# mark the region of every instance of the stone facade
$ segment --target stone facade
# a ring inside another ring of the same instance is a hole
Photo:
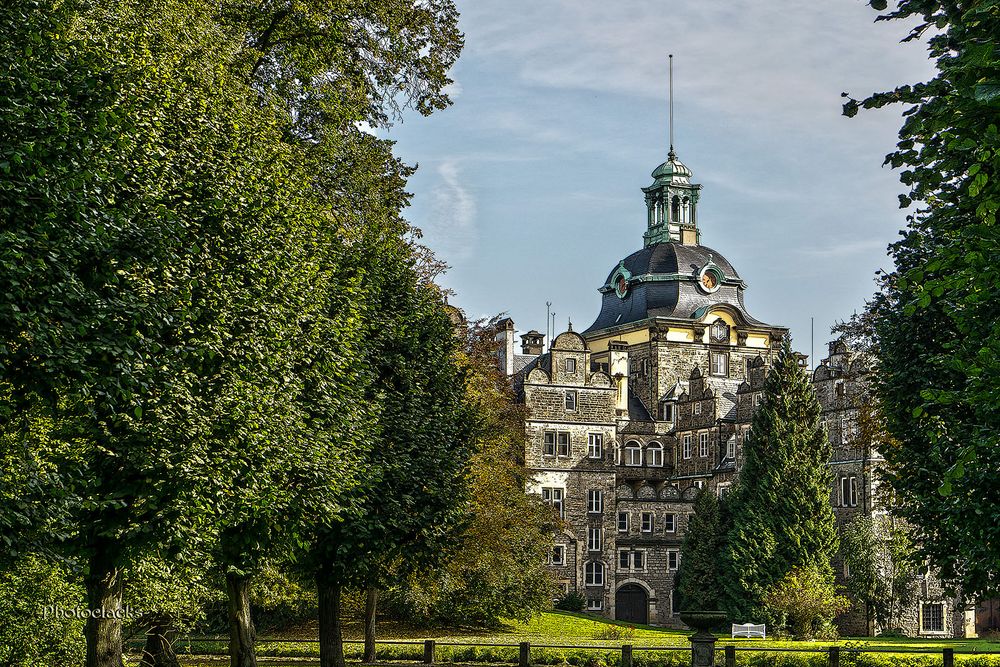
[[[580,334],[570,330],[555,337],[546,352],[539,332],[531,331],[521,337],[521,354],[514,354],[514,322],[503,320],[496,335],[501,363],[527,407],[525,458],[533,474],[526,491],[540,495],[564,519],[548,564],[563,590],[582,593],[589,611],[628,621],[682,628],[673,594],[681,545],[696,494],[704,487],[723,497],[740,473],[743,443],[772,359],[788,330],[754,319],[744,305],[745,282],[721,253],[701,245],[695,210],[701,187],[690,182],[691,172],[672,154],[653,172],[654,184],[644,189],[648,211],[644,248],[619,262],[601,287],[602,309],[593,325]],[[830,498],[841,527],[860,513],[872,513],[878,454],[859,445],[856,402],[867,371],[838,340],[812,377],[834,452],[830,462],[835,478]],[[920,581],[920,599],[904,629],[915,635],[950,636],[964,634],[967,616],[958,602],[946,598],[930,573]],[[841,618],[846,633],[863,634],[856,614]]]

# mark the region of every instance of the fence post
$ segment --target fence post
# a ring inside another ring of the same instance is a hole
[[[530,667],[530,642],[521,642],[519,646],[519,661],[518,663],[519,667]]]
[[[632,650],[633,648],[631,644],[624,644],[621,649],[622,653],[621,667],[632,667],[633,663],[632,654]]]
[[[954,667],[954,648],[943,648],[943,663],[944,667]]]
[[[423,664],[432,664],[435,660],[435,640],[429,639],[424,641],[424,647]]]
[[[828,663],[829,667],[840,667],[840,647],[836,646],[832,646],[829,648]]]
[[[735,663],[736,659],[735,654],[735,646],[731,645],[727,645],[725,648],[725,667],[735,667]]]

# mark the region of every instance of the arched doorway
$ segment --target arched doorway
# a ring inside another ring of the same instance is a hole
[[[616,620],[624,621],[641,624],[648,624],[648,616],[649,598],[645,588],[633,583],[624,585],[617,590],[615,598],[615,616]]]

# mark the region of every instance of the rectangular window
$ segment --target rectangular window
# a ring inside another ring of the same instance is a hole
[[[630,569],[631,559],[630,560],[631,553],[627,550],[619,550],[619,569],[624,570]]]
[[[559,432],[557,435],[557,452],[559,456],[569,456],[571,451],[570,446],[570,434],[567,432]]]
[[[841,501],[840,503],[842,507],[857,507],[858,497],[857,477],[853,476],[846,476],[841,478]]]
[[[603,491],[601,490],[590,489],[588,492],[588,513],[603,513]]]
[[[645,567],[645,551],[633,551],[632,554],[632,565],[633,569],[638,570],[643,570]]]
[[[565,361],[565,371],[568,373],[575,373],[577,368],[577,363],[575,358],[566,358]]]
[[[603,610],[603,600],[591,598],[587,602],[587,611],[599,611]]]
[[[602,551],[602,537],[603,529],[596,527],[590,527],[588,530],[588,551]]]
[[[676,514],[671,513],[665,515],[665,532],[669,532],[671,533],[676,532]]]
[[[560,488],[542,488],[542,498],[543,502],[552,506],[557,512],[560,519],[565,518],[564,511],[564,489]]]
[[[543,455],[553,456],[556,455],[556,434],[552,431],[545,431],[543,435]]]
[[[551,557],[551,564],[556,565],[565,565],[565,546],[561,545],[555,545],[553,549]]]
[[[717,376],[728,376],[728,353],[713,352],[711,356],[711,374]]]
[[[694,403],[694,415],[701,415],[702,410],[702,406],[700,401]]]
[[[629,532],[629,512],[619,512],[617,524],[618,528],[618,532],[626,533]]]
[[[574,390],[567,390],[565,396],[565,409],[568,411],[575,411],[577,408],[577,392]]]
[[[759,393],[759,392],[754,395],[753,404],[756,408],[757,407],[761,405],[763,401],[763,397],[762,393]]]
[[[653,532],[654,526],[654,517],[653,513],[649,512],[643,512],[641,516],[641,531],[645,533],[649,533]]]
[[[699,457],[707,457],[709,450],[708,444],[709,438],[709,433],[699,433]]]
[[[679,550],[667,550],[667,557],[668,571],[675,571],[678,569],[679,561]]]
[[[682,455],[684,459],[690,459],[692,455],[692,437],[689,433],[683,436]]]
[[[736,451],[737,441],[735,435],[731,435],[727,440],[726,453],[726,458],[730,460],[735,460],[736,456]]]
[[[669,403],[663,403],[661,406],[661,421],[673,421],[673,404]]]
[[[599,459],[603,458],[603,434],[597,433],[590,433],[588,436],[588,457],[592,459]]]
[[[717,487],[717,494],[720,499],[726,498],[730,492],[731,484],[727,482],[728,483],[720,483]]]
[[[693,486],[698,489],[703,489],[705,485],[705,481],[703,480],[697,480],[693,482]]]
[[[920,604],[920,632],[945,632],[944,617],[944,603],[925,603]]]

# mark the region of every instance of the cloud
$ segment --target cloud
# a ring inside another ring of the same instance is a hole
[[[476,225],[477,209],[476,200],[470,191],[463,185],[459,160],[455,158],[448,158],[437,167],[438,184],[430,191],[429,217],[420,226],[424,234],[424,239],[427,245],[434,249],[440,258],[450,264],[462,263],[473,257],[478,239],[478,231]]]

